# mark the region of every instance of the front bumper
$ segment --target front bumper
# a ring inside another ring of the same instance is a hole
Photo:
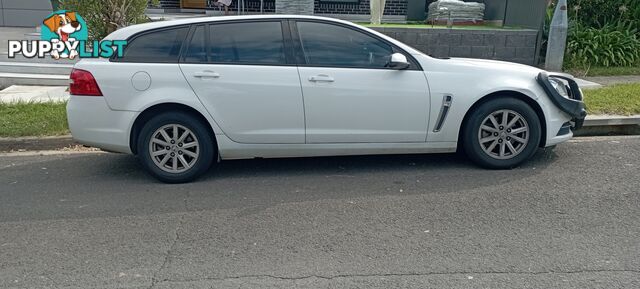
[[[542,72],[537,76],[537,80],[552,101],[558,108],[572,117],[573,126],[572,129],[577,130],[581,128],[587,115],[586,109],[581,91],[575,80],[565,75],[557,74],[549,74],[546,72]],[[550,77],[557,78],[564,80],[569,84],[568,86],[569,98],[563,97],[553,86],[549,80]]]

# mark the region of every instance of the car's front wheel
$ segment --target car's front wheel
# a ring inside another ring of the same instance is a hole
[[[142,164],[151,175],[164,182],[171,183],[180,183],[192,181],[206,172],[215,157],[215,146],[207,126],[198,119],[187,113],[181,112],[161,113],[151,119],[142,127],[138,141],[138,156]]]
[[[486,102],[477,107],[471,114],[464,128],[462,141],[465,152],[474,162],[484,167],[495,169],[508,169],[519,165],[528,159],[537,151],[541,136],[541,126],[539,117],[533,109],[526,103],[520,100],[512,98],[497,98]]]

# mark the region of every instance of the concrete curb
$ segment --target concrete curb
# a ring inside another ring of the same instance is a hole
[[[616,135],[640,135],[640,115],[626,116],[598,115],[588,116],[584,123],[584,127],[574,133],[577,136],[593,136]]]
[[[595,115],[591,116],[588,116],[585,122],[585,126],[605,126],[626,125],[640,125],[640,115],[626,116],[604,115]]]
[[[619,116],[598,115],[594,116],[588,116],[586,120],[583,128],[575,133],[576,136],[595,136],[618,135],[640,135],[640,115],[630,116]],[[80,145],[73,140],[71,135],[64,135],[62,136],[34,137],[6,138],[0,138],[0,152],[23,151],[54,150]]]
[[[66,135],[62,136],[33,137],[5,138],[0,138],[0,152],[23,151],[31,151],[46,150],[61,149],[67,147],[71,147],[79,144],[74,141],[70,135]]]

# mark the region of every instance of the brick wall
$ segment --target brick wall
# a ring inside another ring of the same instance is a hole
[[[180,0],[160,0],[160,5],[156,8],[164,8],[173,9],[180,8]],[[260,12],[260,0],[245,0],[245,10],[251,12]],[[275,13],[275,4],[276,0],[264,0],[263,5],[263,11],[266,13]],[[237,10],[237,6],[238,0],[233,0],[231,7],[229,7],[233,10]],[[210,7],[207,9],[219,9],[216,7]],[[150,3],[149,7],[154,8]]]
[[[501,60],[521,63],[535,66],[537,37],[538,31],[525,29],[519,30],[444,29],[414,28],[373,28],[376,30],[401,41],[427,54],[437,57],[463,57],[489,59]]]
[[[322,4],[319,0],[315,0],[315,14],[370,14],[369,0],[361,0],[357,3],[329,3],[323,2]],[[406,15],[407,7],[407,0],[387,0],[384,15]]]
[[[287,0],[289,1],[277,0],[276,3],[276,13],[281,14],[286,14],[307,15],[314,15],[314,0]]]
[[[162,8],[180,8],[180,0],[160,0],[160,5],[158,5]]]
[[[357,3],[334,3],[322,2],[319,0],[314,0],[314,14],[358,14],[363,15],[369,14],[369,0],[361,0]],[[406,15],[407,4],[407,0],[387,0],[385,8],[385,15]],[[246,0],[247,11],[254,12],[259,12],[260,0]],[[276,0],[264,0],[264,11],[267,13],[271,13],[275,12]],[[232,8],[235,8],[237,4],[237,0],[233,0]],[[286,0],[290,2],[297,2],[297,0]],[[285,0],[279,0],[284,2]]]

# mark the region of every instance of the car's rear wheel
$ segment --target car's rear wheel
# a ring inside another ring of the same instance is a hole
[[[187,113],[181,112],[171,112],[157,115],[149,120],[142,128],[138,140],[138,156],[142,164],[151,175],[164,182],[171,183],[180,183],[192,181],[206,172],[213,161],[216,152],[214,142],[207,126],[198,119]]]
[[[466,153],[473,161],[481,166],[494,169],[506,169],[515,167],[527,160],[537,151],[541,136],[541,126],[539,117],[533,109],[526,103],[520,100],[512,98],[498,98],[486,102],[477,107],[471,114],[464,128],[462,141]]]

